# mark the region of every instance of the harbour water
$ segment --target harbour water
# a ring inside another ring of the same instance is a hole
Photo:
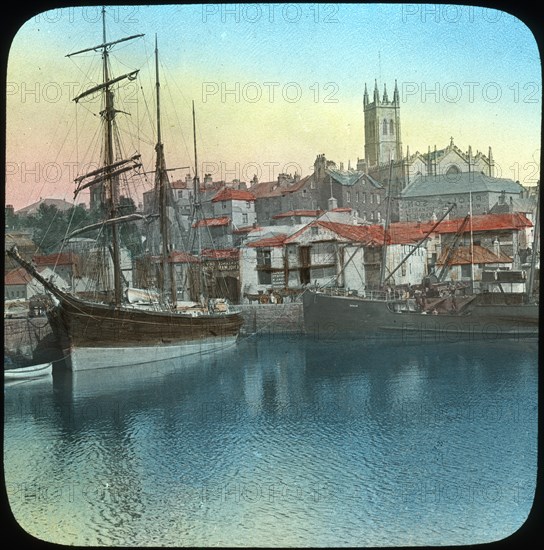
[[[38,539],[69,545],[150,546],[365,546],[452,545],[500,541],[520,528],[531,510],[536,482],[537,456],[537,344],[504,341],[420,346],[365,346],[358,342],[329,342],[314,337],[272,335],[244,339],[230,350],[203,358],[73,373],[55,367],[53,378],[5,386],[4,465],[7,494],[12,514],[23,529]]]

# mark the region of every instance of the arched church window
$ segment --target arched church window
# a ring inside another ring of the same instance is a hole
[[[460,169],[455,165],[452,165],[447,169],[446,174],[447,175],[452,175],[460,173]]]
[[[383,125],[383,129],[382,131],[383,135],[387,135],[388,133],[388,124],[386,119],[384,119],[383,122],[382,127]]]
[[[394,135],[395,132],[394,127],[394,121],[391,119],[389,123],[390,129],[390,134],[393,135]]]

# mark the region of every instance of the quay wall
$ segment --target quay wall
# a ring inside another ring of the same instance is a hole
[[[49,343],[53,338],[52,330],[46,317],[25,317],[23,318],[4,318],[4,352],[10,354],[18,356],[22,358],[32,359],[36,351],[43,347],[44,343]]]
[[[266,335],[279,334],[302,334],[304,331],[304,327],[302,303],[294,303],[272,304],[245,304],[235,306],[240,309],[245,321],[241,331],[241,335],[258,334]]]

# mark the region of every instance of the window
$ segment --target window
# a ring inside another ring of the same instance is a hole
[[[271,272],[267,268],[271,268],[271,251],[268,249],[257,249],[257,260],[258,280],[259,284],[271,284]]]
[[[356,191],[356,201],[358,204],[360,199],[360,195],[359,191]]]
[[[374,194],[370,194],[370,200],[371,204],[374,204]]]
[[[312,178],[310,183],[310,187],[311,189],[315,189],[316,187],[315,179],[313,178]]]
[[[384,119],[383,122],[382,127],[382,131],[383,135],[387,135],[388,133],[388,124],[386,119]]]
[[[406,262],[402,264],[401,269],[401,274],[402,276],[406,276]]]
[[[311,229],[311,235],[314,236],[318,236],[319,234],[319,227],[317,226],[312,226]]]
[[[381,220],[381,214],[378,210],[377,215],[377,221],[380,222]]]
[[[247,208],[249,209],[251,205],[250,202],[251,201],[246,201],[246,208]]]
[[[469,264],[465,264],[461,266],[461,277],[466,278],[470,278],[471,276],[471,265]]]
[[[394,135],[394,121],[391,119],[389,123],[390,133],[392,135]]]
[[[222,201],[222,209],[225,210],[226,210],[227,206],[227,202],[226,201]]]
[[[455,175],[459,173],[461,173],[460,172],[459,168],[455,165],[452,164],[447,170],[446,173],[446,175]]]
[[[247,213],[243,213],[242,216],[242,223],[247,224],[248,222],[248,215]]]
[[[351,202],[351,193],[352,192],[348,191],[346,193],[346,202],[349,203]]]
[[[376,203],[379,204],[380,204],[381,200],[381,199],[380,195],[376,195]]]
[[[362,202],[363,204],[366,203],[366,194],[364,191],[362,194]]]

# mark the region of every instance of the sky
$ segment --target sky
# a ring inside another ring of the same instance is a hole
[[[493,151],[497,174],[528,186],[537,184],[540,167],[542,82],[538,45],[531,31],[520,19],[503,11],[467,5],[373,4],[198,4],[150,6],[107,6],[107,37],[109,41],[144,32],[146,36],[117,45],[109,53],[116,76],[139,68],[138,80],[122,82],[116,93],[119,126],[127,154],[141,152],[146,170],[153,170],[155,135],[151,120],[155,108],[153,51],[156,34],[160,57],[162,124],[167,163],[173,179],[182,178],[194,164],[191,104],[195,101],[199,173],[211,173],[214,180],[250,180],[255,173],[261,181],[275,180],[280,172],[310,174],[318,153],[346,167],[364,156],[363,92],[366,83],[370,96],[377,81],[381,98],[385,84],[391,100],[395,81],[399,89],[402,145],[413,152],[446,147],[452,138],[460,150]],[[98,141],[100,103],[93,97],[76,105],[72,98],[100,80],[100,57],[93,52],[71,57],[65,55],[103,42],[99,6],[74,6],[40,13],[28,20],[15,35],[8,54],[6,97],[6,203],[18,209],[48,196],[73,202],[74,178],[96,164],[101,150]],[[153,176],[137,193],[151,188]],[[84,191],[75,202],[89,202]]]

